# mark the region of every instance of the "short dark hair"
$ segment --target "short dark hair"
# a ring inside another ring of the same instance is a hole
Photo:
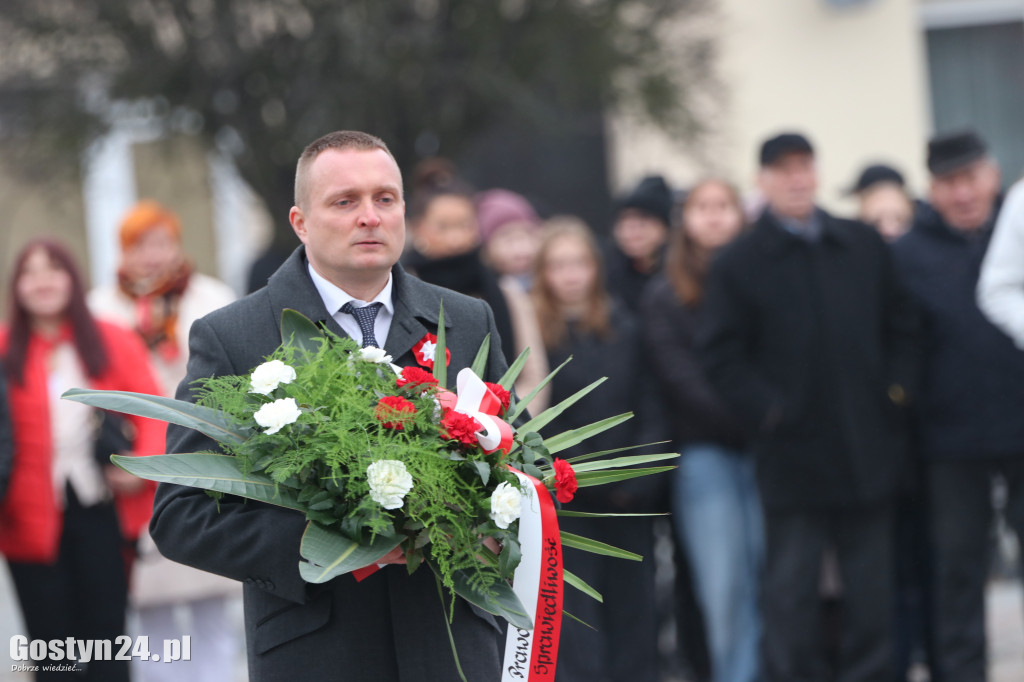
[[[294,202],[301,207],[306,198],[307,188],[307,180],[309,169],[315,159],[323,152],[330,149],[341,150],[352,149],[370,151],[376,149],[384,150],[393,160],[394,157],[383,140],[373,135],[359,131],[342,130],[329,133],[312,142],[304,149],[297,162],[295,178]]]
[[[987,146],[980,136],[973,130],[968,129],[937,135],[928,140],[927,165],[932,176],[938,176],[953,172],[988,156]]]
[[[761,168],[773,165],[785,155],[795,153],[814,155],[813,147],[807,138],[803,134],[792,132],[779,134],[764,141],[760,149],[759,159]]]

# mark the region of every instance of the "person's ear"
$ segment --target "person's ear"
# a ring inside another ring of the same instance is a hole
[[[307,232],[305,224],[305,218],[301,209],[297,206],[293,206],[289,212],[289,220],[293,230],[301,242],[305,244],[307,240]]]

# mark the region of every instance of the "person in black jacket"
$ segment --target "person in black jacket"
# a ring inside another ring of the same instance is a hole
[[[643,291],[651,279],[661,268],[670,225],[673,202],[672,192],[663,177],[655,175],[646,177],[631,191],[616,201],[612,238],[607,251],[607,281],[609,291],[623,302],[629,310],[634,311],[638,308]]]
[[[713,679],[717,682],[753,682],[759,678],[758,645],[761,637],[757,586],[763,543],[762,516],[752,456],[745,450],[746,440],[742,426],[707,381],[692,349],[707,268],[713,253],[738,235],[745,221],[737,190],[722,180],[706,180],[692,189],[684,202],[681,223],[671,234],[664,272],[656,276],[646,290],[640,307],[647,353],[657,368],[660,401],[667,409],[673,440],[682,454],[672,497],[676,529],[692,570],[711,652]]]
[[[923,311],[925,327],[923,388],[917,410],[921,447],[928,471],[935,560],[935,652],[941,681],[986,679],[984,591],[988,570],[989,529],[992,521],[991,486],[993,478],[1002,474],[1007,484],[1006,520],[1021,538],[1024,533],[1024,352],[986,318],[976,303],[975,292],[981,266],[999,210],[1000,172],[980,138],[971,131],[935,136],[929,144],[928,165],[932,176],[929,195],[931,206],[920,211],[911,232],[893,246],[899,270]]]
[[[513,324],[508,303],[495,275],[482,261],[477,214],[471,189],[454,175],[454,168],[443,159],[431,159],[420,164],[414,176],[415,180],[408,211],[410,246],[400,260],[409,272],[426,282],[484,300],[491,306],[503,345],[506,361],[510,363],[516,359]]]
[[[609,296],[602,283],[600,253],[589,228],[579,220],[564,218],[550,221],[535,266],[533,297],[551,368],[573,358],[553,379],[551,401],[555,405],[604,375],[608,380],[544,427],[543,434],[556,434],[632,410],[637,417],[556,455],[563,459],[597,451],[630,446],[645,442],[640,435],[644,403],[650,399],[650,384],[644,376],[643,350],[636,325]],[[564,566],[604,595],[602,604],[573,589],[565,589],[565,610],[595,628],[590,629],[570,619],[564,619],[556,680],[565,682],[655,682],[659,677],[654,587],[652,519],[643,517],[613,518],[561,518],[559,524],[565,530],[643,555],[643,562],[628,561],[566,549]],[[649,511],[649,487],[659,483],[657,475],[599,487],[580,488],[569,508],[576,511],[624,513]]]
[[[836,679],[853,682],[891,678],[892,565],[891,502],[906,447],[903,408],[910,397],[915,374],[916,322],[909,298],[899,287],[887,247],[874,230],[863,224],[835,218],[814,206],[817,184],[813,150],[805,136],[791,133],[770,138],[761,146],[759,184],[768,204],[752,230],[725,248],[711,267],[697,344],[710,380],[754,436],[752,443],[765,515],[765,564],[762,588],[764,674],[769,681],[829,679],[821,639],[819,584],[823,554],[828,546],[835,550],[844,591],[840,650]]]

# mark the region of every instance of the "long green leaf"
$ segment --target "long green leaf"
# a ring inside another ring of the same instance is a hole
[[[622,468],[659,461],[662,461],[679,458],[679,453],[659,453],[661,454],[641,455],[599,460],[572,465],[576,474],[591,471],[600,471],[609,469]],[[543,470],[551,467],[542,467]]]
[[[318,339],[322,340],[325,332],[314,323],[296,310],[287,308],[282,310],[281,323],[281,329],[282,345],[288,345],[310,353],[316,353],[319,348]]]
[[[569,430],[545,440],[545,446],[551,454],[563,451],[616,426],[632,418],[633,413],[624,413],[575,429]]]
[[[120,468],[136,476],[149,480],[205,489],[247,498],[305,512],[305,506],[299,503],[295,492],[276,483],[266,475],[258,473],[244,474],[239,468],[237,459],[230,455],[206,453],[179,453],[151,456],[129,456],[113,455],[110,460]]]
[[[466,574],[462,571],[454,571],[452,575],[454,592],[471,603],[492,614],[503,618],[512,625],[527,630],[533,630],[533,623],[511,586],[503,580],[498,581],[487,588],[493,593],[489,594],[481,592],[472,586]],[[428,558],[426,562],[436,574],[441,575],[434,561]]]
[[[522,371],[532,350],[528,347],[523,350],[512,364],[506,371],[497,383],[510,392],[515,383]]]
[[[669,512],[655,513],[604,513],[582,512],[562,509],[555,512],[558,517],[587,518],[604,518],[627,517],[659,517],[669,515]]]
[[[360,544],[343,535],[340,531],[327,528],[311,520],[307,525],[300,544],[300,555],[308,561],[299,563],[300,574],[307,583],[323,583],[339,575],[373,564],[397,547],[406,538],[402,536],[377,535],[369,544]]]
[[[439,307],[437,337],[437,341],[434,354],[433,375],[438,382],[441,388],[447,387],[447,362],[445,321],[443,299]]]
[[[527,396],[517,403],[516,407],[511,414],[506,417],[506,421],[512,423],[524,411],[539,392],[544,389],[561,369],[572,360],[572,355],[546,376]]]
[[[546,425],[563,413],[563,412],[596,388],[600,384],[607,380],[607,377],[602,377],[594,382],[555,405],[549,408],[526,423],[517,429],[522,433],[526,433],[530,431],[539,431]]]
[[[562,546],[571,547],[596,554],[638,561],[642,560],[643,556],[604,543],[563,531],[560,531]]]
[[[181,425],[198,431],[220,442],[238,444],[244,442],[252,432],[250,428],[213,409],[187,402],[156,395],[119,391],[71,388],[60,397],[73,401],[100,408],[159,420]]]
[[[638,469],[630,469],[588,472],[583,472],[576,475],[576,479],[579,487],[586,487],[600,485],[664,472],[674,470],[676,466],[663,466]]]
[[[644,444],[635,445],[594,452],[566,459],[566,461],[574,465],[578,462],[581,462],[598,458],[611,454],[632,450],[636,450],[657,445],[662,445],[670,441],[661,441]]]
[[[489,355],[491,342],[490,332],[484,338],[479,348],[476,356],[471,367],[472,371],[479,377],[484,378]]]
[[[595,627],[587,623],[578,617],[567,611],[563,609],[563,615],[576,622],[596,632],[599,631]]]
[[[603,597],[599,592],[577,576],[567,570],[563,569],[563,578],[565,583],[574,587],[599,602],[603,603]]]

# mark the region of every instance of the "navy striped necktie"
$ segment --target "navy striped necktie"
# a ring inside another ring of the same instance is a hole
[[[356,320],[360,328],[362,335],[362,347],[380,347],[375,337],[374,328],[375,319],[380,309],[384,305],[381,302],[373,303],[364,307],[355,307],[350,300],[341,308],[341,312],[352,315]]]

